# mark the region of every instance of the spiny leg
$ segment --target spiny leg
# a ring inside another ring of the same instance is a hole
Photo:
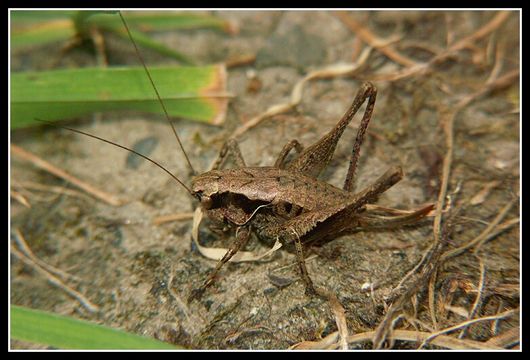
[[[210,273],[205,281],[201,287],[192,291],[191,295],[188,298],[188,302],[190,302],[201,297],[204,292],[208,287],[212,285],[214,281],[217,274],[224,264],[230,260],[240,249],[246,245],[250,237],[250,231],[248,227],[241,227],[237,233],[236,231],[236,237],[235,241],[231,244],[228,250],[223,257],[217,264],[214,270]]]
[[[407,214],[394,214],[391,212],[380,212],[370,211],[357,215],[356,220],[359,224],[359,228],[363,230],[369,230],[392,229],[398,227],[414,224],[428,215],[434,207],[434,204],[430,204]]]
[[[288,155],[293,148],[299,153],[303,152],[303,147],[295,138],[284,145],[274,165],[274,167],[281,168],[279,169],[284,169],[285,167],[285,160]]]
[[[295,232],[294,237],[294,241],[297,259],[301,274],[301,276],[306,286],[306,295],[316,295],[317,293],[312,282],[311,278],[310,278],[306,267],[305,260],[303,252],[303,246],[299,237]]]
[[[355,154],[350,165],[349,173],[353,174],[358,156],[358,149],[361,145],[364,134],[372,113],[377,91],[372,83],[366,82],[361,87],[347,112],[343,116],[334,128],[327,134],[315,143],[304,150],[299,157],[293,160],[286,168],[297,171],[309,176],[317,177],[330,161],[336,148],[338,141],[358,110],[368,97],[369,99],[368,104],[363,118],[364,128],[358,135],[358,140],[355,142],[353,150]],[[352,179],[347,179],[348,187],[351,187]],[[348,176],[353,178],[353,175]]]
[[[233,158],[236,166],[240,168],[246,167],[246,164],[241,152],[239,145],[234,139],[230,139],[225,142],[221,150],[217,159],[213,165],[211,170],[216,170],[221,168],[230,154]]]
[[[348,191],[352,191],[354,177],[356,168],[360,153],[360,149],[362,145],[364,138],[366,130],[371,119],[377,95],[377,89],[370,84],[372,86],[367,89],[367,91],[364,96],[368,96],[368,101],[366,109],[357,132],[356,138],[352,150],[352,154],[349,167],[343,188],[344,190]]]

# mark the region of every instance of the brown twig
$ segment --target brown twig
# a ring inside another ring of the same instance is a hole
[[[440,335],[430,341],[432,345],[454,350],[468,350],[472,349],[483,350],[503,350],[504,348],[494,343],[482,342],[464,339],[459,339],[446,335]],[[306,350],[327,349],[338,349],[340,345],[337,343],[338,337],[338,331],[330,334],[323,339],[315,342],[309,341],[305,341],[291,346],[290,349]],[[394,330],[390,337],[394,340],[420,342],[429,337],[432,333],[416,331],[409,330]],[[368,342],[374,339],[375,331],[370,331],[349,336],[347,340],[349,344]]]
[[[478,205],[484,202],[486,198],[491,192],[491,190],[500,185],[501,183],[500,181],[496,180],[489,182],[485,184],[481,190],[471,198],[470,203],[470,205]]]
[[[433,339],[440,335],[457,330],[475,323],[483,321],[487,321],[507,318],[517,313],[519,309],[511,309],[500,314],[489,316],[484,317],[466,321],[451,327],[442,330],[431,334],[426,338],[423,341],[418,348],[419,350],[423,347]]]
[[[486,242],[492,239],[501,233],[509,229],[518,224],[519,224],[520,220],[518,217],[506,221],[499,225],[495,227],[495,228],[490,234],[485,237],[483,241]]]
[[[331,293],[326,292],[325,294],[328,299],[331,308],[335,316],[335,320],[338,328],[340,348],[343,350],[348,350],[348,344],[347,340],[348,336],[348,331],[344,308],[343,307],[335,295]]]
[[[232,140],[238,138],[246,132],[259,124],[264,120],[277,115],[284,113],[293,109],[301,102],[302,98],[303,89],[306,82],[316,79],[331,78],[341,76],[350,75],[360,70],[367,61],[372,49],[373,48],[367,47],[363,51],[355,63],[349,64],[336,64],[320,69],[311,72],[295,84],[292,90],[290,98],[288,102],[270,106],[267,110],[249,120],[235,130],[230,137]]]
[[[194,214],[193,212],[191,213],[178,213],[160,216],[154,218],[153,220],[153,224],[155,225],[159,225],[167,222],[178,221],[182,221],[189,220],[193,219]]]
[[[429,308],[431,319],[434,329],[438,329],[438,326],[436,318],[435,295],[435,288],[436,282],[437,272],[435,269],[430,277],[428,285],[428,296]]]
[[[85,182],[67,173],[63,170],[53,165],[31,153],[12,143],[10,147],[11,151],[11,154],[30,162],[35,166],[40,168],[75,185],[95,197],[111,205],[118,206],[123,202],[113,195],[100,190]]]
[[[479,257],[480,274],[480,278],[479,283],[477,289],[477,295],[471,311],[468,317],[469,320],[473,319],[477,312],[479,308],[482,301],[484,290],[486,269],[483,260]],[[466,325],[459,334],[458,339],[462,339],[465,335],[468,328]]]
[[[476,253],[482,245],[486,241],[493,230],[503,219],[509,211],[518,200],[517,199],[513,199],[501,209],[493,221],[484,229],[482,233],[467,243],[457,248],[451,250],[442,255],[442,262],[452,257],[459,255],[468,249],[475,247],[474,252]]]
[[[454,43],[442,52],[434,56],[427,63],[417,63],[409,66],[396,72],[384,74],[378,74],[370,75],[370,78],[374,81],[380,80],[383,81],[394,81],[403,79],[410,76],[430,71],[435,64],[438,64],[456,55],[459,51],[469,47],[475,42],[486,36],[500,27],[507,19],[510,15],[510,12],[506,11],[500,11],[487,23],[472,34]]]
[[[490,74],[490,75],[486,81],[487,84],[495,80],[500,75],[503,65],[503,61],[505,53],[505,48],[504,43],[499,43],[498,42],[497,47],[495,54],[495,61],[494,66]]]
[[[440,119],[446,135],[446,144],[447,150],[443,162],[442,179],[437,204],[433,228],[435,242],[439,242],[442,215],[442,211],[447,192],[453,156],[454,138],[454,124],[457,114],[473,101],[495,90],[506,87],[519,77],[519,70],[514,70],[495,80],[486,84],[483,88],[476,92],[463,97],[457,104],[445,110],[442,114]]]
[[[366,43],[397,63],[407,67],[415,66],[419,64],[411,59],[399,53],[393,46],[389,44],[389,41],[378,37],[367,28],[350,16],[347,12],[341,11],[332,13],[357,35]],[[393,42],[398,40],[397,37]]]
[[[380,349],[391,331],[394,320],[404,306],[407,300],[417,291],[421,288],[423,283],[429,280],[432,275],[437,268],[441,256],[445,247],[446,242],[442,241],[433,245],[429,251],[425,254],[420,263],[415,269],[419,269],[413,273],[406,274],[407,281],[400,282],[401,288],[397,288],[393,297],[395,299],[392,303],[385,316],[378,326],[374,333],[373,344],[374,349]],[[447,229],[452,226],[449,220],[446,224]],[[449,230],[446,230],[444,235],[448,236]]]

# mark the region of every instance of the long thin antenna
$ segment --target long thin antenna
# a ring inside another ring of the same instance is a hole
[[[194,175],[197,175],[191,163],[178,135],[174,126],[170,120],[169,114],[163,101],[154,82],[148,69],[143,58],[133,37],[130,31],[126,21],[120,10],[118,12],[126,30],[129,37],[134,46],[137,55],[149,79],[151,84],[162,107],[165,114],[166,119],[170,125],[181,149],[185,157],[189,167]]]
[[[168,174],[177,182],[182,186],[193,196],[195,196],[192,190],[187,186],[179,179],[163,166],[157,162],[142,154],[132,149],[97,136],[75,129],[53,123],[52,122],[40,119],[35,119],[35,120],[48,124],[48,125],[58,127],[64,129],[87,136],[107,143],[118,147],[131,152],[138,156],[139,156],[155,165],[164,171]]]

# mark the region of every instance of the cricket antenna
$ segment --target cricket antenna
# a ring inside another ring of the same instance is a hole
[[[132,149],[127,147],[105,139],[95,135],[84,132],[83,131],[56,124],[49,121],[35,118],[35,120],[48,124],[48,125],[57,127],[90,137],[104,142],[115,146],[123,149],[135,154],[135,155],[139,156],[155,165],[164,171],[168,174],[178,183],[188,191],[192,196],[197,197],[189,187],[185,185],[182,181],[163,166],[154,160]]]
[[[149,71],[142,56],[134,39],[130,31],[126,21],[121,11],[118,11],[120,17],[123,23],[129,38],[133,44],[137,55],[148,77],[151,84],[162,107],[167,121],[170,125],[181,149],[191,170],[193,175],[197,175],[191,163],[179,137],[173,124],[170,119],[168,112],[164,103],[153,80]]]

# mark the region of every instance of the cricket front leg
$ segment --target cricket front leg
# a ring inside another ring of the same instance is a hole
[[[317,295],[317,292],[310,277],[309,276],[305,262],[305,259],[303,251],[303,246],[299,237],[295,232],[294,237],[294,241],[297,259],[297,260],[301,274],[302,279],[306,286],[306,294],[311,296],[313,295]]]
[[[214,270],[210,273],[205,281],[201,287],[192,291],[191,295],[188,298],[188,304],[195,299],[200,298],[206,289],[212,285],[215,280],[216,276],[224,264],[230,260],[238,251],[246,245],[250,237],[250,229],[247,227],[240,227],[238,232],[236,232],[236,237],[235,241],[231,245],[228,250],[223,257],[217,264]]]

